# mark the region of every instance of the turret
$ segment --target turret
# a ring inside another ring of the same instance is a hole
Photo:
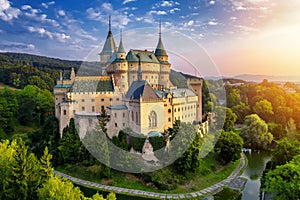
[[[126,59],[126,53],[123,45],[122,38],[122,29],[120,32],[120,41],[119,46],[117,52],[117,58],[120,59]]]
[[[111,18],[109,15],[109,29],[107,37],[103,48],[100,54],[100,62],[103,63],[107,63],[111,57],[115,52],[117,50],[111,29]]]
[[[155,50],[155,55],[161,63],[162,62],[167,62],[168,60],[168,56],[162,41],[161,32],[161,23],[160,21],[159,28],[159,40],[157,46]]]

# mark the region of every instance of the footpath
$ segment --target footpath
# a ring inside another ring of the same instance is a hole
[[[124,188],[112,186],[105,185],[85,180],[74,177],[63,173],[58,171],[54,171],[54,173],[71,181],[79,185],[90,187],[104,191],[115,192],[115,193],[140,196],[149,198],[158,199],[195,199],[200,196],[201,198],[215,194],[221,191],[225,186],[229,187],[233,189],[237,189],[242,190],[246,182],[247,181],[237,176],[240,172],[245,166],[245,158],[244,154],[242,154],[239,165],[235,169],[227,178],[222,181],[204,189],[195,192],[180,194],[173,194],[161,193],[151,192],[133,189]]]

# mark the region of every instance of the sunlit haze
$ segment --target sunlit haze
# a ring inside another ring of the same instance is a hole
[[[166,49],[170,49],[170,57],[181,50],[175,51],[169,44],[168,40],[172,40],[166,32],[178,32],[186,36],[202,48],[212,60],[223,76],[232,76],[240,74],[255,74],[288,76],[289,75],[300,75],[300,11],[300,0],[232,0],[164,1],[118,0],[110,1],[77,1],[71,4],[67,1],[30,1],[0,0],[0,51],[19,52],[28,53],[73,60],[83,60],[95,47],[100,49],[106,37],[108,29],[108,16],[112,15],[112,29],[117,45],[119,40],[118,34],[121,27],[125,33],[140,28],[150,27],[155,32],[144,35],[152,37],[153,44],[148,44],[150,48],[155,48],[158,38],[157,29],[160,19],[163,27],[163,39]],[[199,63],[192,58],[199,58],[199,50],[190,48],[188,62],[205,68],[202,72],[204,76],[218,75],[213,71],[207,70],[212,63],[204,61]],[[124,37],[124,44],[127,51],[131,45],[137,44],[137,41],[129,41],[130,37]],[[178,42],[178,48],[189,47]],[[175,69],[178,64],[172,63]]]

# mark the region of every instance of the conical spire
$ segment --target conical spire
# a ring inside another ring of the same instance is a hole
[[[123,43],[122,40],[122,28],[120,31],[120,41],[117,53],[126,53],[124,49]]]
[[[162,42],[162,39],[161,34],[162,36],[161,27],[161,22],[160,20],[159,27],[159,40],[155,51],[155,55],[158,56],[166,56],[167,54],[164,46]]]
[[[111,54],[115,52],[117,48],[116,47],[116,46],[113,36],[111,29],[111,16],[109,16],[109,29],[107,37],[103,48],[101,53],[111,53]]]

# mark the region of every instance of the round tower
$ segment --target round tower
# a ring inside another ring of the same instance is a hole
[[[113,75],[116,86],[118,86],[121,93],[126,93],[128,89],[128,63],[126,59],[126,54],[123,43],[122,38],[122,32],[120,32],[120,41],[119,46],[116,53],[116,57],[115,59],[109,66],[106,70],[107,74],[109,75]]]
[[[162,90],[164,88],[168,88],[172,85],[170,81],[170,69],[171,65],[168,61],[168,55],[166,50],[163,44],[162,39],[161,23],[160,21],[159,28],[159,40],[157,46],[155,50],[155,55],[157,58],[160,64],[160,65],[159,84]]]

